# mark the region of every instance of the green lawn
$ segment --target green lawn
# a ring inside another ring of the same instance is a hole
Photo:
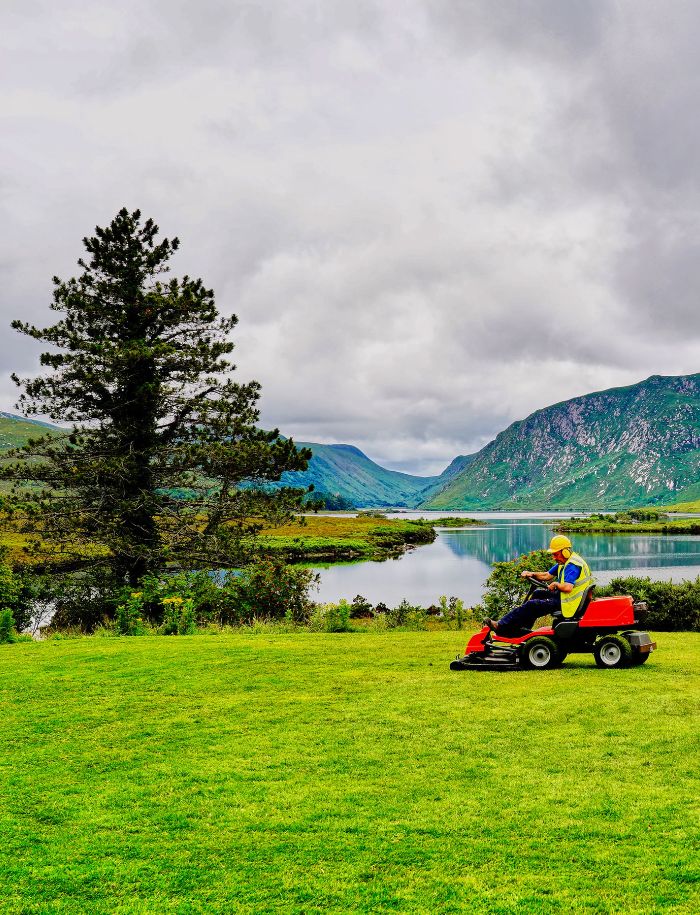
[[[447,664],[466,641],[462,632],[326,634],[237,634],[52,641],[0,646],[0,697],[2,716],[0,835],[0,912],[6,913],[383,913],[696,913],[700,911],[700,743],[700,635],[660,634],[659,649],[645,666],[623,671],[598,671],[589,657],[574,656],[557,672],[451,673]]]

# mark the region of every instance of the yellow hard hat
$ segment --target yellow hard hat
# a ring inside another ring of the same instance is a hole
[[[555,553],[566,549],[571,550],[572,546],[571,542],[568,537],[561,535],[557,535],[552,538],[547,553]]]

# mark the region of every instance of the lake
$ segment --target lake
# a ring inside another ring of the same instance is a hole
[[[444,517],[448,515],[477,518],[486,522],[485,526],[461,529],[442,529],[433,544],[417,548],[395,560],[338,565],[320,569],[321,585],[317,599],[324,601],[335,601],[361,594],[375,604],[381,601],[392,607],[405,598],[412,603],[425,606],[436,604],[441,594],[459,596],[470,606],[480,601],[484,583],[493,562],[509,560],[536,549],[546,548],[552,535],[552,526],[559,519],[571,517],[570,513],[531,513],[403,512],[389,517],[414,518]],[[571,535],[575,547],[588,561],[597,581],[602,584],[624,572],[650,576],[656,579],[681,580],[700,575],[700,536],[680,535],[589,535]]]

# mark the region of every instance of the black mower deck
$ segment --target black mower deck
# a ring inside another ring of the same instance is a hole
[[[498,661],[494,659],[487,660],[477,660],[469,661],[463,658],[453,660],[450,664],[450,670],[456,671],[471,670],[506,671],[512,671],[521,670],[520,665],[516,662],[502,660]]]
[[[472,653],[456,659],[451,662],[450,669],[454,671],[471,670],[499,670],[506,671],[521,670],[518,660],[517,651],[508,648],[500,649],[490,649],[487,654],[478,653]]]

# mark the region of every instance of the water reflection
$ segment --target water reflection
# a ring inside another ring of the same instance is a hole
[[[425,605],[436,603],[441,594],[458,595],[471,604],[479,601],[492,562],[508,560],[534,549],[546,548],[552,535],[552,524],[542,523],[542,516],[521,515],[516,518],[497,516],[486,527],[441,530],[435,543],[415,550],[398,560],[333,567],[321,570],[322,583],[319,595],[321,600],[350,599],[359,593],[376,603],[382,601],[392,606],[404,598]],[[572,535],[574,546],[588,561],[601,582],[609,580],[612,572],[635,570],[657,577],[667,578],[696,577],[700,564],[700,538],[687,535],[626,535]]]
[[[656,566],[681,566],[700,563],[700,537],[688,535],[590,535],[571,535],[575,549],[587,559],[592,569],[652,568]],[[495,562],[506,561],[531,550],[547,548],[553,530],[549,525],[533,524],[505,523],[497,527],[440,531],[440,538],[456,556],[474,556],[489,566]]]

